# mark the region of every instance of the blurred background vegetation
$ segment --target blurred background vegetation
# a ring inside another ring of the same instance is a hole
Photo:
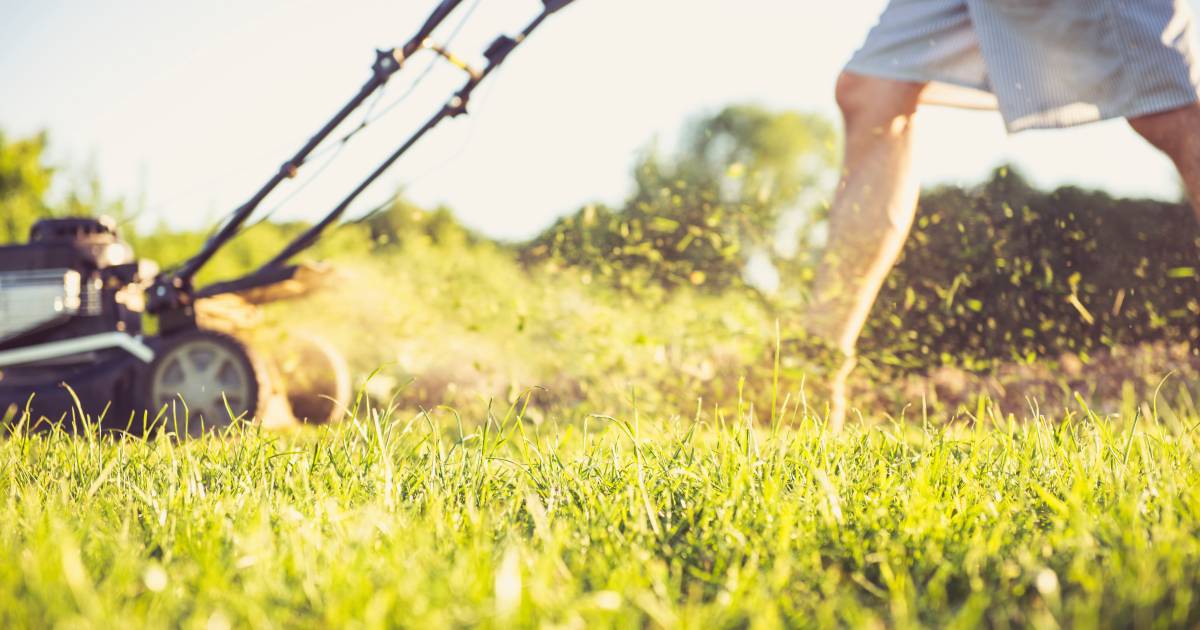
[[[836,182],[839,138],[834,124],[818,116],[738,104],[695,119],[674,151],[647,148],[632,171],[632,193],[618,208],[597,204],[574,210],[526,242],[498,242],[463,227],[449,208],[420,208],[401,198],[336,230],[308,255],[334,263],[336,280],[326,292],[263,310],[264,329],[303,327],[318,330],[342,347],[362,376],[376,370],[370,389],[376,396],[412,406],[512,398],[533,386],[542,400],[570,407],[613,397],[676,410],[768,387],[777,321],[795,321],[825,232],[826,200]],[[1037,191],[1016,171],[1001,167],[976,187],[944,186],[925,191],[913,234],[880,296],[861,345],[872,379],[904,384],[889,389],[861,384],[859,395],[897,405],[916,396],[953,405],[967,389],[987,389],[1002,399],[1006,386],[994,376],[1032,365],[1012,379],[1066,389],[1107,390],[1108,399],[1126,391],[1130,378],[1149,388],[1169,370],[1195,375],[1194,347],[1200,336],[1200,233],[1186,204],[1114,197],[1074,187]],[[123,200],[106,199],[95,181],[51,195],[63,173],[45,160],[47,137],[13,138],[0,134],[0,243],[23,240],[37,217],[101,213],[116,216],[139,255],[169,267],[197,250],[206,233],[139,229],[138,212]],[[257,224],[226,249],[201,276],[201,283],[234,276],[269,258],[304,224],[274,221]],[[1134,372],[1112,367],[1121,355],[1144,363]],[[1147,356],[1122,349],[1157,348]]]

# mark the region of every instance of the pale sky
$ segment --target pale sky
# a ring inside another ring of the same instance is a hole
[[[433,6],[434,0],[268,0],[207,2],[0,0],[0,127],[13,136],[45,129],[51,133],[53,161],[79,170],[91,164],[110,194],[143,199],[152,219],[189,227],[207,225],[240,203],[349,98],[367,78],[374,50],[405,42]],[[670,149],[681,126],[696,115],[735,101],[835,114],[831,88],[837,73],[875,20],[885,0],[579,0],[545,24],[476,98],[473,117],[445,125],[397,166],[355,207],[364,210],[405,184],[410,197],[422,204],[447,203],[469,225],[498,237],[524,237],[589,201],[620,202],[628,191],[633,157],[654,138]],[[1037,184],[1079,183],[1123,194],[1178,198],[1179,182],[1170,165],[1118,121],[1076,130],[1006,135],[997,113],[929,109],[924,116],[917,157],[922,181],[973,183],[1001,162],[1016,162]],[[328,170],[275,216],[313,218],[331,207],[461,83],[454,69],[436,72],[415,97],[359,137]],[[538,0],[484,0],[452,48],[473,61],[496,34],[518,30],[540,7]],[[392,81],[381,103],[387,104],[424,65],[422,57]]]

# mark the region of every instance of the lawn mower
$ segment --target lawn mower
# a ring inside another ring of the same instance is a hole
[[[279,365],[260,360],[244,341],[207,325],[197,308],[229,296],[273,300],[271,288],[303,281],[308,267],[290,262],[340,220],[354,201],[406,152],[443,120],[466,114],[472,94],[545,19],[573,0],[542,0],[541,12],[516,36],[501,35],[482,53],[487,65],[475,69],[430,38],[464,0],[442,0],[411,39],[398,49],[377,50],[370,77],[360,90],[256,192],[226,218],[194,255],[171,269],[159,270],[153,263],[138,260],[130,246],[121,240],[113,221],[101,218],[52,218],[35,223],[27,243],[0,247],[0,414],[9,421],[25,422],[30,428],[93,426],[139,434],[157,426],[192,435],[271,414],[271,406],[283,407],[282,413],[320,422],[338,415],[349,388],[336,364],[342,360],[317,340],[297,337],[288,342],[301,354],[300,365],[321,366],[327,386],[318,396],[309,387],[295,388],[284,401],[287,384]],[[194,278],[222,247],[239,234],[264,200],[286,180],[293,178],[328,140],[343,144],[369,123],[367,119],[341,138],[333,134],[415,56],[425,50],[466,72],[466,83],[430,118],[335,207],[262,266],[241,277],[197,287]],[[324,410],[302,414],[295,409],[306,395],[308,403],[325,400]]]

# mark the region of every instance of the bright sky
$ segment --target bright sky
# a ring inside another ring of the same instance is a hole
[[[182,226],[206,225],[241,202],[366,81],[375,48],[398,46],[416,29],[435,0],[362,0],[352,3],[305,0],[211,1],[207,2],[0,0],[0,128],[17,135],[49,129],[56,163],[95,168],[108,193],[143,199],[151,218]],[[835,115],[831,89],[838,71],[871,27],[885,0],[579,0],[546,24],[478,95],[472,118],[447,124],[385,177],[356,207],[366,209],[403,185],[419,204],[448,203],[466,223],[497,237],[524,237],[589,200],[619,202],[627,192],[635,153],[655,138],[670,149],[681,126],[697,114],[739,100]],[[917,152],[925,182],[976,182],[1000,161],[1016,162],[1039,184],[1080,183],[1119,193],[1177,198],[1180,185],[1170,165],[1117,122],[1076,130],[1006,136],[997,114],[930,109]],[[417,97],[380,121],[276,216],[313,217],[330,207],[447,97],[461,79],[451,70],[434,74]],[[501,31],[514,32],[538,11],[538,0],[483,0],[453,48],[472,59]],[[423,65],[420,60],[389,84],[385,105]]]

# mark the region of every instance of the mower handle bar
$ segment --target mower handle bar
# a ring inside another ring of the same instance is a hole
[[[343,122],[403,67],[405,61],[420,49],[436,29],[464,0],[442,0],[413,37],[399,49],[377,50],[371,78],[362,86],[357,94],[347,103],[280,168],[253,196],[234,211],[214,235],[210,237],[198,253],[186,261],[170,275],[171,279],[166,283],[177,287],[190,287],[193,277],[215,254],[226,243],[231,239],[267,196],[285,180],[294,177],[312,152]]]
[[[523,42],[552,14],[570,4],[574,0],[543,0],[544,10],[515,37],[501,35],[483,52],[487,64],[480,70],[463,69],[469,77],[465,84],[429,119],[322,219],[292,241],[278,254],[251,275],[269,277],[283,270],[290,259],[314,244],[321,234],[339,219],[356,199],[397,161],[426,135],[446,119],[468,114],[467,107],[473,94],[480,84],[499,67],[513,50]]]

